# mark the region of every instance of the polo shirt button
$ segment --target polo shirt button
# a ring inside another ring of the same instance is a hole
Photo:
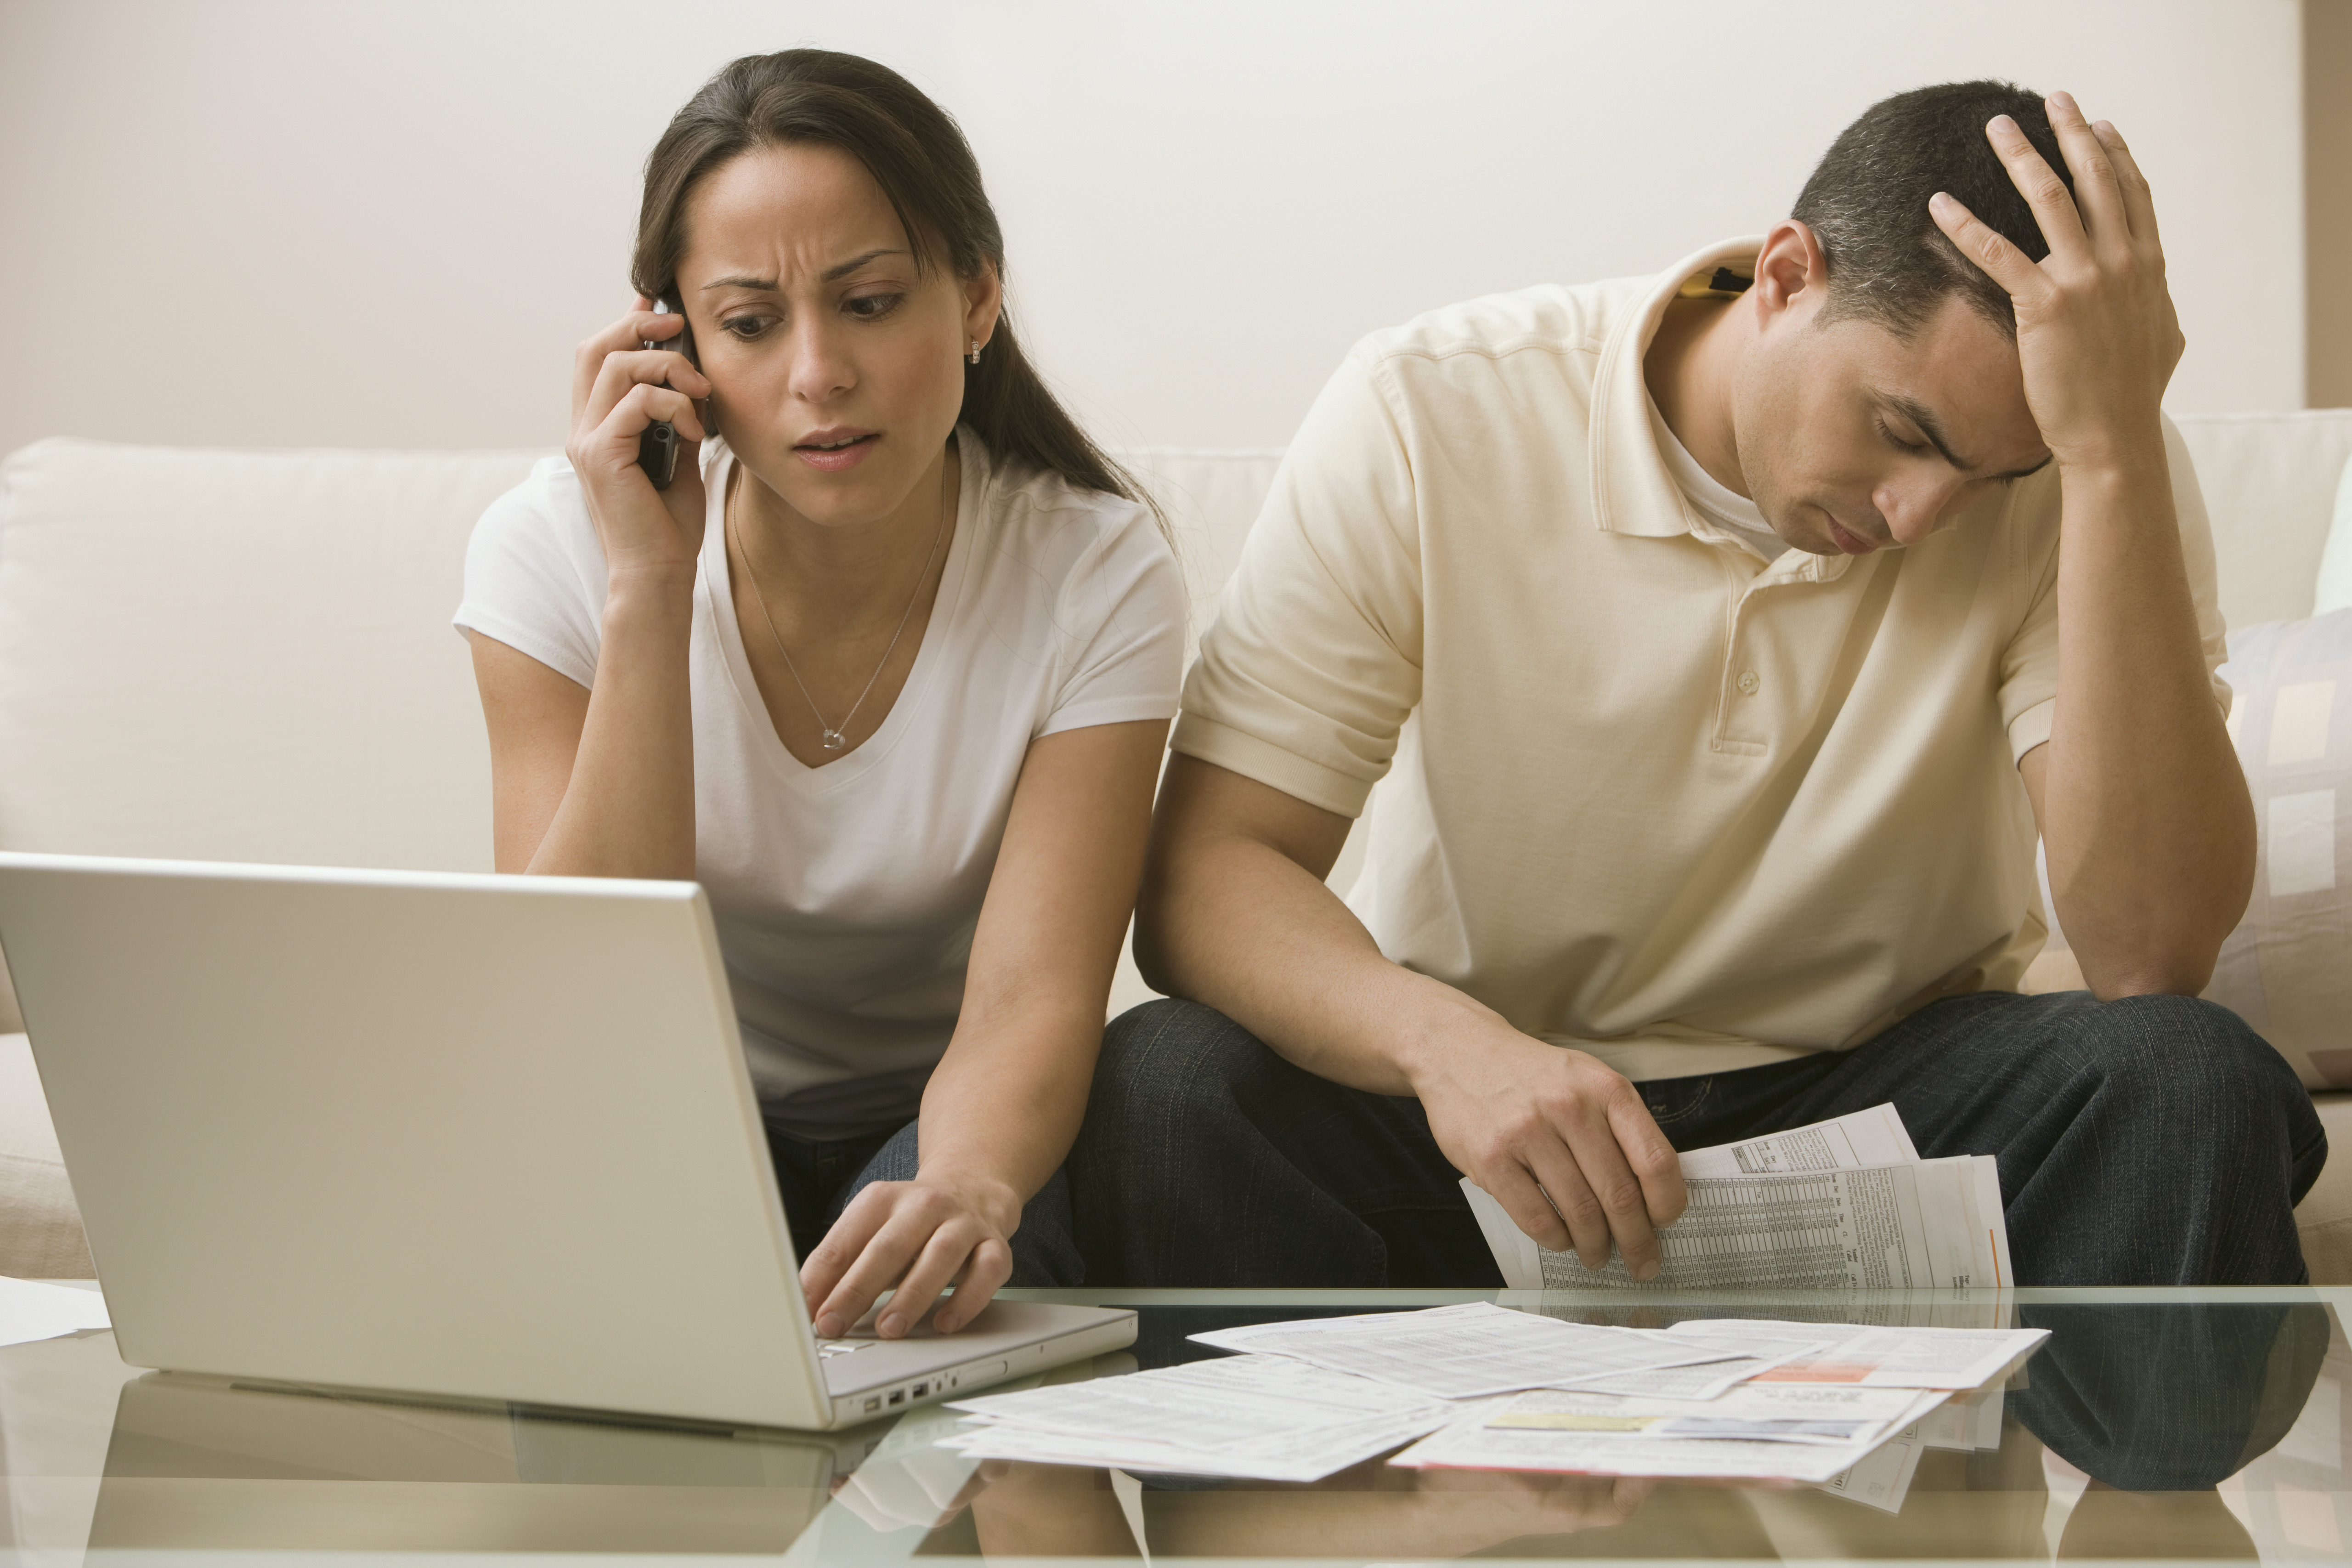
[[[1760,679],[1754,670],[1746,670],[1738,677],[1737,685],[1741,693],[1745,695],[1754,695],[1760,687]]]

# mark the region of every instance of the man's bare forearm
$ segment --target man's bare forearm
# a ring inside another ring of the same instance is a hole
[[[1425,1045],[1465,1028],[1508,1028],[1499,1016],[1452,987],[1402,968],[1386,959],[1363,926],[1312,867],[1327,868],[1347,835],[1345,820],[1300,805],[1295,814],[1328,819],[1291,824],[1283,847],[1231,822],[1212,795],[1234,787],[1213,769],[1178,756],[1163,795],[1137,920],[1136,953],[1144,976],[1155,988],[1213,1006],[1306,1070],[1352,1087],[1391,1095],[1412,1094],[1412,1066]]]
[[[2103,997],[2148,993],[2196,994],[2208,981],[2221,942],[2243,912],[2253,875],[2254,824],[2246,786],[2210,687],[2186,572],[2160,436],[2151,431],[2147,447],[2113,468],[2062,470],[2064,531],[2058,581],[2059,683],[2052,736],[2040,762],[2029,754],[2029,783],[2035,771],[2053,900],[2089,985]]]
[[[1591,1056],[1543,1043],[1458,989],[1391,963],[1323,879],[1345,840],[1347,821],[1262,784],[1180,754],[1162,785],[1137,929],[1137,954],[1145,977],[1167,992],[1212,1005],[1300,1068],[1354,1089],[1420,1099],[1440,1153],[1498,1200],[1524,1231],[1547,1247],[1574,1247],[1597,1269],[1617,1246],[1636,1279],[1650,1279],[1660,1264],[1654,1227],[1679,1215],[1685,1198],[1675,1154],[1630,1082]]]

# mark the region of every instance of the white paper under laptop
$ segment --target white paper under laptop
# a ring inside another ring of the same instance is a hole
[[[640,1413],[725,1424],[821,1429],[1129,1343],[1132,1312],[1000,1301],[958,1335],[871,1342],[824,1359],[812,1332],[706,899],[694,883],[315,869],[0,854],[0,933],[123,1357],[132,1364],[240,1379]]]

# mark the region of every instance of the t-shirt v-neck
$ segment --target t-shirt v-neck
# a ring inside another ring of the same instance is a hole
[[[738,465],[722,445],[707,482],[709,499],[698,584],[698,613],[708,615],[747,726],[764,762],[782,781],[795,788],[825,791],[865,775],[915,723],[936,661],[935,648],[961,610],[975,492],[966,452],[960,448],[958,496],[946,560],[927,620],[919,630],[921,638],[907,677],[876,731],[845,755],[815,766],[801,761],[782,740],[750,664],[745,630],[736,612],[730,557],[726,546],[725,500]]]

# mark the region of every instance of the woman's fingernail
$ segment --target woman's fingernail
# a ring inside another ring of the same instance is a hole
[[[2017,123],[2011,115],[2001,114],[1993,118],[1990,123],[1992,129],[2009,132],[2016,132],[2018,129]]]
[[[1949,208],[1953,204],[1953,200],[1947,193],[1938,191],[1932,195],[1929,204],[1932,211],[1942,212]]]

